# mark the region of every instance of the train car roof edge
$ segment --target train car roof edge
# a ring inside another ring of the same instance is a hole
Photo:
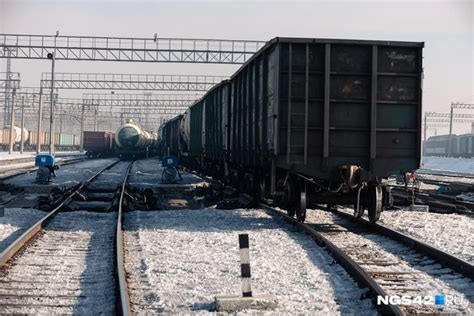
[[[388,46],[411,47],[424,48],[425,42],[396,41],[386,40],[372,40],[350,39],[339,39],[325,38],[283,37],[275,37],[270,40],[262,47],[248,60],[238,68],[230,78],[229,80],[231,80],[244,68],[256,58],[270,47],[278,43],[318,43],[325,44],[323,43],[336,44],[369,45]]]

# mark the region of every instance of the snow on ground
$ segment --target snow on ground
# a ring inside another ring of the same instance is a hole
[[[59,213],[47,227],[43,233],[15,260],[15,264],[7,269],[6,273],[0,274],[0,285],[8,281],[8,286],[0,286],[0,305],[2,309],[0,313],[11,314],[36,314],[49,315],[54,314],[103,315],[114,315],[115,311],[114,244],[116,213],[95,213],[82,211],[69,213]],[[22,307],[7,306],[8,304],[20,304]]]
[[[470,158],[464,158],[442,157],[422,157],[421,169],[452,172],[461,173],[474,174],[474,158],[468,159]]]
[[[290,226],[260,210],[226,210],[206,209],[202,210],[158,211],[149,212],[137,211],[125,214],[125,258],[133,311],[139,314],[166,313],[207,313],[213,306],[215,295],[241,295],[238,233],[249,233],[252,276],[252,289],[254,294],[272,294],[277,296],[279,303],[278,309],[267,313],[336,315],[341,314],[370,315],[376,313],[370,300],[359,300],[363,292],[340,266],[308,236],[298,232]]]
[[[418,173],[418,178],[423,182],[424,179],[429,180],[440,181],[448,183],[457,182],[465,183],[474,184],[474,178],[461,177],[449,176],[450,175],[445,176],[420,173]]]
[[[52,178],[51,185],[67,186],[70,187],[76,185],[78,182],[86,180],[116,159],[97,159],[92,160],[85,160],[85,161],[60,167],[56,172],[57,176]],[[36,175],[35,173],[27,173],[4,181],[5,184],[21,187],[30,186],[42,186],[35,183]]]
[[[6,163],[7,162],[6,160],[2,160],[5,164],[2,165],[0,159],[0,174],[3,176],[7,176],[12,175],[16,173],[24,171],[26,169],[31,168],[35,166],[34,158],[33,159],[32,157],[30,161],[24,162],[24,160],[19,159],[15,159],[14,162]],[[76,159],[76,157],[72,158],[73,157],[66,158],[66,156],[62,156],[64,157],[56,157],[55,162],[56,160],[56,163],[64,162],[69,160]]]
[[[428,244],[447,252],[474,264],[474,218],[456,214],[442,214],[426,212],[419,212],[404,210],[398,210],[396,211],[384,211],[381,216],[379,223],[386,226],[421,240]]]
[[[350,228],[345,228],[354,226],[349,220],[330,212],[317,209],[308,211],[306,223],[315,225],[319,231],[323,227],[332,228],[322,232],[328,239],[341,248],[366,271],[377,272],[372,274],[379,274],[395,272],[411,276],[401,283],[396,282],[392,283],[383,278],[377,280],[386,291],[388,295],[417,295],[434,297],[442,292],[446,295],[453,295],[459,299],[452,304],[446,304],[443,308],[445,313],[471,315],[474,311],[474,282],[469,278],[445,268],[429,258],[418,253],[414,250],[382,235],[369,231]],[[433,309],[428,306],[416,306],[418,312],[433,313]],[[467,305],[462,302],[468,302],[472,305]]]
[[[0,217],[0,253],[6,249],[11,243],[29,228],[38,220],[47,214],[43,212],[35,209],[10,208],[6,208],[3,217]]]
[[[25,153],[21,154],[18,152],[12,152],[12,154],[9,154],[8,151],[0,151],[0,161],[3,160],[18,159],[31,158],[29,157],[34,158],[36,154],[36,152],[23,152]],[[85,154],[78,151],[60,151],[55,153],[56,158],[57,157],[72,156],[78,156],[83,155]]]
[[[201,178],[193,174],[180,170],[181,175],[183,179],[174,184],[166,184],[162,183],[162,174],[163,170],[160,159],[152,158],[151,159],[139,160],[134,163],[129,180],[129,184],[132,186],[141,188],[164,187],[173,187],[177,185],[181,187],[184,185],[192,187],[197,186],[202,186],[207,184]]]

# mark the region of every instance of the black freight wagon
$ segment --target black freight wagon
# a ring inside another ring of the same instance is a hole
[[[229,142],[228,137],[229,117],[228,112],[230,108],[230,81],[225,80],[214,87],[202,98],[192,105],[187,113],[190,116],[185,118],[185,124],[190,123],[189,136],[184,137],[189,140],[189,151],[185,153],[188,164],[194,169],[215,177],[221,178],[225,176],[224,169],[225,162],[227,161],[228,145]],[[187,126],[183,126],[183,130],[187,130]]]
[[[178,115],[165,123],[162,128],[161,133],[162,133],[161,138],[160,148],[162,156],[172,155],[178,157],[181,149],[180,126],[183,115]]]
[[[232,94],[230,129],[231,166],[233,181],[243,183],[254,190],[259,189],[262,194],[279,197],[283,205],[296,213],[304,221],[306,201],[331,204],[357,204],[358,213],[368,207],[370,218],[376,221],[384,205],[389,202],[389,191],[380,184],[380,179],[399,172],[413,170],[419,167],[421,147],[422,53],[423,43],[414,42],[283,38],[275,38],[269,42],[231,78]]]

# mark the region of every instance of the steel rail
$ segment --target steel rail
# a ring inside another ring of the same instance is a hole
[[[368,295],[375,301],[378,295],[384,297],[388,295],[373,278],[361,267],[342,250],[307,224],[302,223],[278,210],[265,204],[259,204],[260,207],[268,212],[271,212],[282,217],[287,221],[296,226],[301,230],[313,237],[318,245],[324,246],[335,260],[337,262],[347,271],[350,276],[352,276],[361,287],[369,289]],[[376,305],[374,302],[374,305],[382,315],[404,315],[404,313],[397,305]]]
[[[0,255],[0,268],[4,267],[10,259],[20,251],[27,243],[33,239],[52,218],[59,213],[60,209],[74,198],[75,195],[97,177],[105,171],[111,168],[120,161],[114,161],[102,169],[86,181],[82,183],[76,187],[73,192],[66,197],[51,211],[32,226],[4,250]]]
[[[418,175],[427,175],[442,176],[454,178],[465,178],[474,179],[474,174],[462,173],[447,171],[440,171],[425,169],[419,169],[417,172]]]
[[[116,237],[116,274],[118,280],[119,292],[119,304],[120,310],[122,315],[126,316],[131,315],[130,301],[127,284],[126,278],[126,274],[124,264],[124,251],[123,234],[122,225],[123,205],[124,199],[125,189],[129,174],[133,164],[133,162],[127,167],[126,175],[123,181],[120,194],[117,218]]]
[[[357,218],[347,213],[337,210],[333,210],[334,213],[340,216],[354,221],[365,226],[367,228],[385,236],[393,240],[401,243],[425,255],[447,267],[473,280],[474,280],[474,266],[471,264],[465,261],[441,250],[431,246],[422,241],[382,225],[376,223],[372,223],[362,218]]]

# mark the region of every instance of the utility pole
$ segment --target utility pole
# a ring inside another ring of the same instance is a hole
[[[424,121],[424,143],[426,140],[426,138],[427,134],[426,136],[427,130],[427,115],[425,112]]]
[[[83,138],[84,130],[84,125],[85,107],[85,101],[83,98],[81,113],[80,131],[80,150],[81,154],[84,150],[83,148],[84,144],[84,136]]]
[[[4,52],[7,57],[6,69],[5,94],[4,115],[4,127],[8,127],[8,118],[10,115],[9,111],[10,109],[9,103],[10,99],[10,94],[11,72],[11,48],[4,46]]]
[[[452,101],[451,104],[450,116],[449,131],[449,136],[448,151],[448,155],[446,156],[450,157],[451,156],[452,148],[452,133],[453,117],[453,113],[454,105]]]
[[[13,88],[12,99],[11,113],[10,122],[10,130],[9,149],[9,154],[12,154],[13,150],[14,142],[14,125],[15,115],[14,110],[16,98],[16,88]]]
[[[54,124],[54,78],[55,58],[55,54],[53,53],[49,53],[48,56],[52,61],[51,77],[51,81],[50,102],[50,136],[49,134],[50,139],[49,154],[52,155],[54,154],[54,144],[55,136],[54,138],[55,133]]]
[[[37,141],[36,152],[38,155],[41,151],[41,142],[44,141],[44,138],[41,138],[41,136],[42,130],[41,132],[42,126],[42,102],[43,88],[41,85],[40,89],[39,98],[38,120],[37,129]]]
[[[21,115],[21,129],[20,148],[20,154],[23,154],[24,148],[24,127],[25,123],[24,116],[25,100],[25,96],[23,94],[22,98]]]

